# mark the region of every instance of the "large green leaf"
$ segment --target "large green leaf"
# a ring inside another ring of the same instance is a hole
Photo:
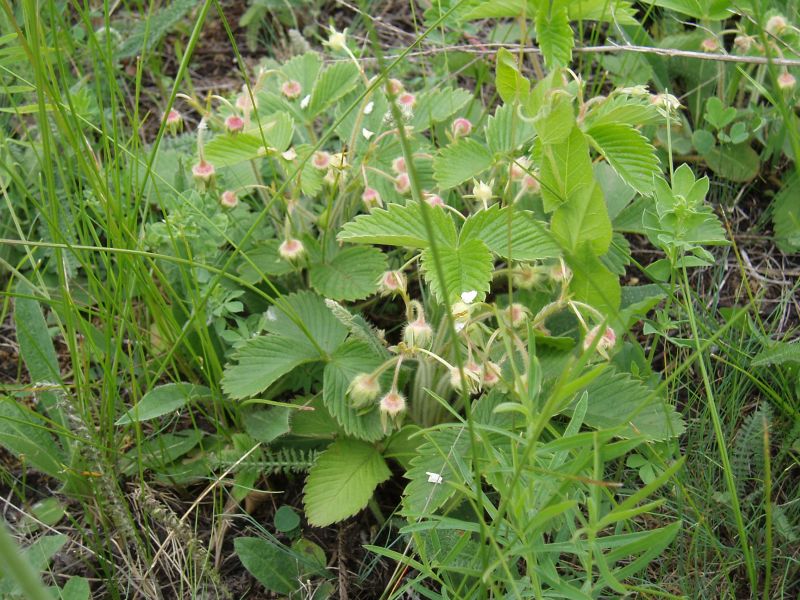
[[[576,252],[579,246],[589,243],[595,255],[603,255],[608,249],[612,236],[612,227],[608,215],[601,188],[592,181],[591,186],[578,189],[570,197],[569,201],[563,204],[556,209],[551,220],[551,231],[564,245],[571,252]]]
[[[663,440],[678,436],[685,430],[685,425],[680,415],[663,398],[641,382],[624,373],[617,373],[609,368],[592,381],[586,388],[589,397],[588,406],[584,421],[589,426],[600,429],[623,427],[618,436],[626,438],[642,436],[651,441]]]
[[[420,206],[415,202],[408,202],[405,206],[397,204],[389,204],[386,209],[375,208],[370,214],[357,216],[353,221],[345,224],[337,236],[339,240],[355,243],[363,243],[398,246],[414,248],[426,248],[429,243]],[[450,216],[442,210],[429,210],[435,238],[438,244],[449,245],[455,244],[457,235],[455,227]]]
[[[206,143],[204,147],[205,158],[217,168],[235,165],[241,162],[257,159],[261,154],[264,144],[260,135],[253,133],[240,133],[235,135],[231,134],[224,134],[218,135]]]
[[[282,336],[298,345],[329,353],[333,352],[344,340],[347,334],[347,329],[333,315],[321,296],[309,291],[301,291],[281,297],[275,301],[275,305],[268,310],[265,330]]]
[[[751,147],[749,143],[731,144],[716,145],[702,156],[708,165],[715,173],[724,178],[736,182],[747,182],[757,177],[760,167],[760,158],[757,152]]]
[[[366,343],[351,339],[346,342],[331,356],[331,360],[325,367],[323,378],[323,400],[326,408],[348,435],[364,440],[373,441],[380,439],[385,435],[380,418],[380,413],[376,408],[366,411],[354,408],[347,396],[347,390],[354,377],[359,374],[372,372],[384,362],[384,358],[371,349]],[[381,381],[382,386],[387,392],[391,374],[387,372]]]
[[[320,74],[315,83],[307,110],[310,115],[316,116],[343,96],[352,90],[359,78],[358,68],[351,61],[343,61],[334,64],[324,69]]]
[[[21,458],[31,467],[56,479],[62,479],[64,458],[62,452],[49,432],[47,422],[35,413],[23,409],[10,397],[0,397],[0,444],[13,454]]]
[[[513,207],[500,208],[497,203],[470,216],[462,227],[459,239],[461,244],[474,238],[480,240],[493,252],[504,258],[521,261],[530,261],[561,256],[561,250],[544,224],[536,220],[530,212],[519,210]]]
[[[444,121],[463,108],[472,97],[468,91],[460,88],[435,88],[418,95],[411,123],[415,132],[424,131],[432,124]]]
[[[432,251],[428,248],[423,252],[421,265],[427,283],[439,302],[457,302],[463,292],[476,291],[478,301],[485,299],[485,294],[489,291],[492,276],[493,262],[491,252],[484,242],[473,238],[460,243],[456,246],[441,246],[437,248],[445,278],[445,289],[443,289],[436,269]]]
[[[586,138],[577,126],[573,126],[572,130],[566,140],[557,144],[544,144],[541,149],[541,160],[540,179],[545,210],[550,212],[560,205],[569,202],[571,198],[593,185],[593,173]]]
[[[496,67],[496,77],[495,82],[498,93],[505,104],[511,104],[518,102],[522,104],[526,104],[530,91],[530,81],[520,73],[515,56],[508,49],[502,48],[497,52]]]
[[[386,257],[378,248],[368,247],[350,247],[337,252],[325,262],[313,264],[309,270],[310,285],[322,295],[330,299],[353,301],[365,298],[376,291],[380,276],[386,269]]]
[[[593,126],[587,133],[597,149],[626,183],[642,194],[650,193],[653,189],[653,177],[660,172],[658,159],[654,148],[641,133],[627,125],[616,123],[606,123]]]
[[[434,177],[436,181],[442,189],[448,189],[478,176],[493,165],[493,157],[490,151],[482,144],[470,138],[461,138],[451,144],[440,149],[433,161]]]
[[[244,567],[267,589],[287,597],[297,591],[300,586],[298,579],[298,566],[294,558],[274,543],[268,540],[259,538],[237,537],[234,541],[234,551]]]
[[[582,245],[575,253],[568,255],[566,261],[573,273],[570,289],[576,299],[592,306],[610,318],[612,323],[616,325],[616,317],[621,301],[621,290],[618,276],[611,272],[593,252],[588,245]]]
[[[391,473],[379,451],[373,446],[360,440],[342,439],[335,442],[320,454],[315,464],[309,472],[304,493],[304,503],[307,520],[311,525],[323,527],[350,517],[366,506],[376,487],[390,477]]]
[[[145,394],[137,404],[133,406],[130,410],[116,421],[115,425],[123,425],[135,422],[150,420],[175,411],[195,400],[211,398],[211,391],[208,387],[189,383],[180,382],[166,384],[156,387]]]
[[[552,2],[543,2],[536,14],[535,20],[537,40],[542,52],[546,66],[551,69],[568,65],[571,59],[574,42],[573,32],[570,26],[566,6],[558,4],[554,6]]]
[[[268,335],[250,339],[238,348],[233,357],[234,363],[225,367],[222,382],[222,387],[226,394],[234,399],[243,399],[262,392],[282,376],[304,363],[320,360],[322,356],[313,348],[306,344],[298,344],[295,340],[277,335]]]

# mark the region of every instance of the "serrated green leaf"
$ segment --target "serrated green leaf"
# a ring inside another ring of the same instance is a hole
[[[175,0],[148,14],[147,18],[137,23],[126,35],[124,41],[116,50],[115,59],[125,59],[140,55],[154,48],[185,16],[189,11],[197,5],[197,0]]]
[[[244,426],[245,430],[250,437],[265,444],[271,443],[278,438],[289,432],[290,428],[290,418],[294,412],[292,409],[280,406],[271,406],[267,408],[258,408],[247,412],[244,417]]]
[[[208,387],[189,383],[180,382],[166,384],[155,387],[144,395],[139,402],[115,422],[116,425],[124,425],[134,422],[140,422],[153,419],[175,411],[195,400],[211,398],[211,391]]]
[[[569,201],[563,204],[556,209],[551,220],[551,231],[570,252],[576,252],[579,246],[589,244],[595,255],[602,255],[607,251],[612,237],[612,228],[603,197],[602,191],[598,185],[592,182],[589,187],[581,188],[572,193]]]
[[[424,248],[429,245],[420,206],[415,202],[409,202],[404,206],[397,204],[389,204],[386,209],[377,208],[367,215],[359,215],[352,221],[344,225],[337,237],[340,241],[348,241],[352,243],[363,243],[398,246],[413,248]],[[431,219],[437,244],[454,245],[457,237],[455,226],[450,216],[441,210],[430,210]]]
[[[261,156],[260,151],[264,146],[261,136],[253,133],[226,134],[218,135],[203,145],[206,160],[218,168],[234,165],[241,162],[253,160]]]
[[[511,18],[521,16],[525,10],[529,0],[490,0],[482,2],[470,9],[462,18],[465,20],[471,20],[493,18]]]
[[[496,75],[495,82],[498,93],[505,104],[511,104],[518,102],[522,104],[526,103],[530,94],[530,81],[522,75],[519,70],[516,57],[508,50],[501,47],[497,54],[496,63]]]
[[[411,123],[415,132],[425,131],[430,125],[444,121],[462,109],[473,96],[467,91],[460,88],[435,88],[422,93],[418,96]]]
[[[322,359],[314,348],[304,344],[298,344],[292,339],[276,335],[268,335],[247,340],[233,355],[234,363],[226,366],[222,381],[222,387],[226,394],[234,399],[243,399],[258,394],[266,389],[281,377],[300,365]]]
[[[442,189],[449,189],[478,176],[493,165],[493,157],[491,153],[485,146],[470,138],[461,138],[453,143],[440,149],[433,161],[434,177],[436,181]]]
[[[348,331],[333,315],[325,304],[324,299],[311,291],[302,291],[280,297],[267,312],[265,331],[276,334],[291,340],[296,345],[303,346],[318,352],[318,348],[327,353],[333,352],[344,340]]]
[[[767,348],[759,352],[752,360],[751,365],[756,366],[782,365],[785,364],[796,365],[800,364],[800,343],[774,342]]]
[[[543,105],[534,118],[535,128],[540,141],[543,145],[564,143],[574,128],[576,122],[572,98],[563,94],[553,94],[547,103]]]
[[[488,118],[485,130],[488,148],[494,153],[508,153],[528,143],[535,134],[535,129],[531,123],[520,118],[514,105],[506,104],[498,108],[493,116]]]
[[[330,362],[326,365],[323,377],[323,401],[328,411],[337,421],[348,435],[367,441],[375,441],[381,439],[385,434],[380,418],[379,410],[373,409],[365,411],[353,407],[347,395],[348,388],[354,377],[359,374],[372,372],[384,362],[383,357],[377,354],[365,343],[357,340],[349,340],[332,355]],[[388,372],[381,380],[382,387],[387,391],[390,380]]]
[[[364,442],[350,439],[343,439],[335,442],[320,454],[314,466],[310,469],[304,492],[304,503],[307,520],[310,524],[319,527],[323,527],[350,517],[366,506],[376,487],[390,477],[391,473],[383,458],[376,448]]]
[[[615,123],[594,125],[587,132],[597,149],[626,183],[639,192],[645,194],[650,193],[653,189],[653,177],[660,173],[659,161],[655,153],[655,149],[640,132],[627,125]]]
[[[551,69],[566,66],[571,61],[574,42],[573,32],[570,26],[566,7],[562,5],[554,6],[550,3],[543,3],[537,11],[535,21],[537,40],[542,52],[546,66]]]
[[[269,276],[275,276],[284,275],[293,271],[294,267],[287,261],[281,258],[278,251],[281,242],[272,238],[263,242],[246,252],[247,259],[240,262],[237,270],[242,278],[247,282],[253,284],[261,281],[262,274]]]
[[[774,198],[772,203],[775,240],[780,250],[786,254],[800,251],[800,177],[795,173],[793,173],[782,182],[781,188]]]
[[[403,499],[403,513],[410,519],[419,516],[429,516],[442,507],[455,493],[454,485],[463,484],[463,479],[460,475],[459,461],[469,470],[471,464],[469,435],[461,429],[450,428],[432,432],[426,435],[427,440],[417,448],[417,455],[410,462],[411,467],[404,476],[410,480],[406,487]],[[429,472],[442,476],[442,482],[438,484],[429,481]]]
[[[349,247],[338,252],[324,263],[314,263],[309,269],[309,275],[310,285],[323,296],[333,299],[351,301],[363,299],[377,291],[378,280],[386,268],[386,257],[378,248],[368,247]]]
[[[317,52],[307,52],[302,55],[293,57],[281,66],[280,70],[285,76],[287,81],[298,81],[301,85],[300,98],[310,93],[321,68],[323,63],[321,58]]]
[[[475,239],[481,240],[493,252],[504,258],[521,261],[530,261],[561,256],[560,248],[544,224],[536,220],[532,213],[511,207],[500,208],[497,203],[470,216],[463,225],[459,237],[460,243]]]
[[[591,108],[587,113],[584,122],[590,128],[598,125],[613,124],[625,124],[634,127],[664,122],[664,118],[659,111],[657,106],[648,101],[622,94],[615,94]]]
[[[263,135],[267,147],[278,152],[283,152],[287,150],[291,144],[294,133],[294,121],[288,113],[282,112],[273,113],[263,127]],[[260,137],[261,133],[257,128],[253,135]]]
[[[421,266],[427,283],[439,302],[457,302],[463,292],[474,291],[478,292],[477,301],[483,300],[490,287],[493,268],[493,262],[491,252],[484,242],[473,238],[460,243],[456,246],[441,246],[437,248],[440,261],[445,277],[445,289],[442,289],[436,269],[431,249],[423,250]]]
[[[353,89],[359,79],[359,70],[351,61],[336,62],[322,71],[319,75],[314,85],[307,111],[309,115],[316,116]]]
[[[654,393],[650,388],[626,374],[615,372],[609,369],[598,376],[585,388],[589,395],[588,406],[584,421],[589,426],[600,429],[623,427],[619,437],[632,437],[643,436],[650,441],[664,440],[680,435],[686,428],[680,415],[659,395]]]
[[[588,245],[581,245],[576,252],[567,256],[566,261],[573,273],[573,277],[569,288],[576,299],[592,306],[612,320],[612,326],[617,324],[615,320],[621,301],[621,291],[618,276],[612,273],[594,253]]]
[[[585,136],[575,125],[570,134],[564,142],[557,144],[547,144],[542,146],[540,150],[541,158],[540,180],[545,210],[551,212],[559,205],[569,202],[572,197],[593,186],[593,174],[588,147]]]

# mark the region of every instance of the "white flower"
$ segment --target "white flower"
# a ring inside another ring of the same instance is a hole
[[[488,205],[494,196],[492,191],[491,182],[488,184],[482,181],[474,182],[473,192],[473,196],[484,205],[484,208],[488,208]]]
[[[287,161],[292,161],[296,159],[297,158],[297,154],[294,148],[289,148],[287,151],[283,152],[281,156]]]
[[[365,128],[362,128],[362,136],[367,140],[374,136],[374,132],[369,130]]]
[[[366,105],[363,111],[364,115],[370,115],[372,112],[374,108],[374,102],[370,101]]]
[[[310,94],[308,95],[307,95],[301,100],[300,104],[300,108],[302,109],[306,109],[309,105],[311,98]]]
[[[466,304],[470,304],[476,299],[478,292],[474,290],[470,290],[472,291],[462,292],[461,297],[462,301]]]
[[[322,44],[328,46],[331,50],[338,51],[347,51],[347,37],[346,39],[347,27],[342,32],[338,32],[333,26],[329,26],[329,36],[327,41]]]

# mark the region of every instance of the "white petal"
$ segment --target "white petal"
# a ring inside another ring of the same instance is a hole
[[[363,112],[365,115],[369,115],[372,113],[374,106],[374,102],[370,101],[365,107]]]
[[[311,95],[307,95],[301,100],[300,105],[301,109],[303,109],[307,108],[309,104],[311,99]]]
[[[428,482],[431,483],[438,484],[442,484],[443,480],[442,476],[440,474],[431,472],[425,472],[428,476]]]
[[[365,128],[362,129],[362,134],[365,139],[369,140],[374,134],[375,133]]]
[[[464,303],[469,304],[473,302],[477,296],[477,291],[472,290],[470,291],[464,292],[461,294],[461,298]]]

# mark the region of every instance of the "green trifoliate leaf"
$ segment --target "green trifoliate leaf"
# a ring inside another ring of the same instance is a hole
[[[530,261],[558,257],[561,253],[560,248],[544,224],[536,220],[530,212],[508,207],[501,208],[495,204],[470,216],[463,225],[460,234],[460,244],[472,239],[481,240],[493,252],[504,258],[521,261]]]
[[[626,183],[639,192],[645,194],[651,192],[653,188],[653,177],[660,172],[659,163],[654,148],[641,133],[627,125],[615,123],[609,123],[592,126],[587,132],[596,148]]]
[[[344,225],[337,237],[340,241],[348,241],[352,243],[361,243],[399,246],[413,248],[426,248],[429,244],[420,205],[415,202],[409,202],[404,206],[397,204],[389,204],[386,209],[377,208],[367,215],[359,215],[352,221]],[[433,208],[429,212],[436,242],[443,245],[454,245],[457,237],[455,226],[450,216],[444,211],[438,208]]]
[[[425,250],[422,255],[422,269],[427,283],[439,302],[457,302],[463,293],[472,291],[477,292],[477,300],[482,301],[489,290],[492,276],[493,264],[491,252],[484,242],[478,239],[469,239],[455,246],[439,246],[437,249],[445,279],[443,289],[436,269],[433,254],[430,248]]]
[[[380,453],[371,445],[357,440],[343,439],[335,442],[319,456],[309,473],[305,488],[304,499],[305,512],[309,523],[314,526],[323,527],[350,517],[366,506],[376,487],[390,477],[391,473]]]
[[[475,178],[492,166],[493,157],[490,151],[482,144],[470,138],[462,138],[439,150],[433,162],[434,178],[442,189],[448,189]]]
[[[309,270],[310,285],[318,292],[327,298],[350,301],[363,299],[372,294],[376,291],[379,278],[386,269],[386,257],[379,249],[370,247],[349,247],[338,252],[324,262],[312,264]]]

